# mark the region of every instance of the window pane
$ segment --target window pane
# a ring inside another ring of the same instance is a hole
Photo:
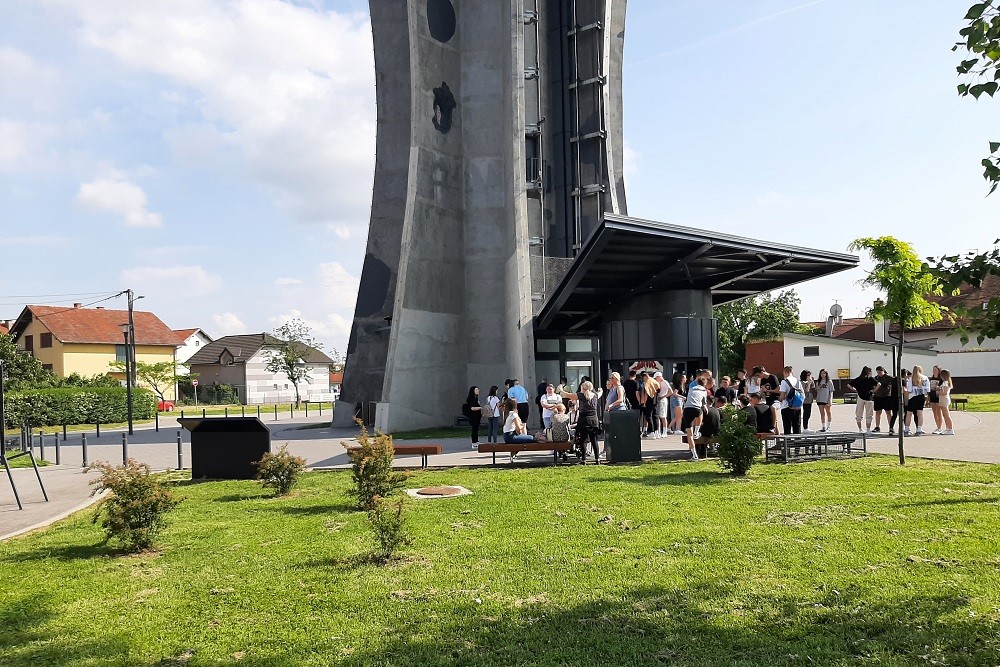
[[[820,356],[819,346],[805,346],[803,349],[803,356],[808,357],[816,357]]]
[[[536,351],[543,353],[559,353],[559,339],[536,339]]]
[[[586,339],[566,339],[566,352],[591,352],[593,349],[593,339],[588,338]]]
[[[126,362],[126,347],[124,344],[115,346],[116,358],[117,362]]]

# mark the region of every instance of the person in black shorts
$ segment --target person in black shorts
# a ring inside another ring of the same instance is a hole
[[[893,391],[894,386],[899,387],[895,378],[887,374],[883,366],[876,366],[876,379],[880,385],[874,390],[873,399],[874,403],[875,425],[871,432],[876,433],[881,432],[880,425],[882,414],[886,415],[887,426],[889,435],[894,434],[894,425],[898,414],[898,392]]]

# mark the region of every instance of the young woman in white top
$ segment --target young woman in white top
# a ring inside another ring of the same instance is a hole
[[[667,382],[661,372],[656,372],[654,378],[659,384],[659,388],[656,400],[656,416],[658,423],[658,431],[654,437],[666,437],[668,429],[668,423],[670,419],[670,398],[674,392],[671,383]]]
[[[949,369],[941,369],[939,373],[938,398],[938,403],[942,419],[946,428],[939,432],[943,435],[955,435],[950,410],[951,394],[954,387]]]
[[[907,382],[906,389],[909,396],[905,409],[904,435],[910,435],[910,429],[911,415],[916,427],[914,435],[924,435],[922,427],[925,401],[930,391],[930,381],[924,374],[921,366],[917,365],[913,367],[912,375]]]
[[[681,429],[686,435],[692,460],[699,460],[695,446],[696,432],[702,421],[703,411],[708,405],[707,399],[706,380],[705,376],[700,376],[695,380],[689,383],[687,396],[683,410]]]
[[[500,417],[500,407],[501,401],[497,395],[498,387],[495,385],[490,388],[486,403],[486,408],[485,412],[488,419],[489,428],[488,433],[488,443],[498,443],[498,437]]]
[[[540,398],[540,404],[542,411],[542,420],[546,429],[551,428],[551,419],[556,405],[563,405],[563,400],[561,396],[556,394],[554,386],[551,384],[546,385],[545,393]]]
[[[832,429],[832,412],[831,408],[833,396],[834,386],[827,370],[820,369],[815,385],[816,392],[815,400],[818,407],[821,421],[821,427],[820,432],[826,432]]]
[[[517,409],[517,403],[516,399],[508,398],[506,404],[508,414],[504,426],[504,442],[509,444],[512,443],[527,443],[534,442],[534,437],[526,432],[526,426],[519,416]],[[513,452],[511,457],[513,460]]]

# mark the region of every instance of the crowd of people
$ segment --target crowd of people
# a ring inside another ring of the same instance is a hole
[[[833,430],[832,405],[835,388],[827,369],[821,369],[815,378],[807,369],[796,374],[791,366],[783,367],[780,379],[762,366],[755,366],[749,373],[741,368],[734,378],[725,375],[717,380],[710,370],[699,370],[690,375],[677,371],[668,379],[659,371],[630,371],[626,380],[617,372],[611,373],[603,389],[595,387],[585,376],[574,391],[565,378],[555,385],[543,377],[534,399],[542,432],[531,434],[528,428],[532,399],[518,379],[507,379],[502,394],[499,387],[492,385],[486,398],[481,400],[479,387],[471,387],[462,410],[469,421],[473,449],[477,448],[481,422],[488,420],[487,441],[512,443],[541,441],[575,442],[574,453],[583,460],[592,452],[596,462],[606,455],[599,447],[599,436],[613,411],[638,409],[642,436],[655,439],[681,434],[694,460],[698,459],[697,445],[718,436],[721,423],[721,410],[731,405],[744,412],[746,421],[759,434],[795,434],[816,432],[809,426],[818,412],[819,433]],[[879,365],[874,372],[866,365],[859,376],[846,384],[848,390],[857,393],[856,422],[860,433],[880,433],[883,416],[889,435],[895,433],[901,391],[904,399],[903,435],[922,435],[924,402],[930,402],[936,427],[934,434],[951,435],[955,433],[949,409],[954,383],[948,370],[935,366],[929,378],[919,365],[895,378]]]

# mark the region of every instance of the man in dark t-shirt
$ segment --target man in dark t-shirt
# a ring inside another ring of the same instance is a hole
[[[855,413],[857,425],[860,433],[864,431],[862,424],[863,418],[866,423],[867,432],[871,433],[874,408],[874,392],[880,385],[879,380],[872,376],[872,371],[870,367],[864,366],[860,375],[846,386],[858,394]]]
[[[625,397],[633,408],[638,407],[638,383],[636,380],[636,371],[629,371],[629,378],[623,382],[623,386],[625,393]]]
[[[756,413],[757,433],[761,433],[770,434],[774,433],[775,423],[775,414],[772,406],[763,401],[759,394],[755,394],[751,396],[751,405]]]
[[[745,394],[741,394],[738,398],[738,403],[744,407],[739,408],[744,418],[745,423],[757,433],[757,413],[752,404],[749,396]]]

